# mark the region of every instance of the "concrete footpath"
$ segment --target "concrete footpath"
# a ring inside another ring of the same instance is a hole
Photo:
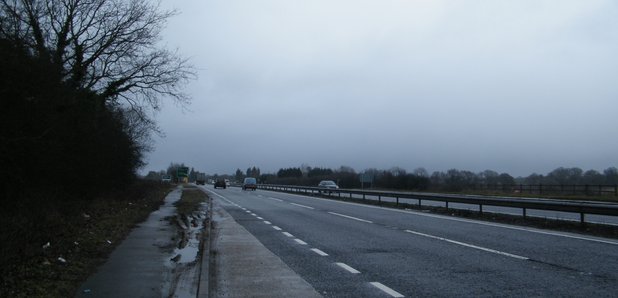
[[[171,259],[182,251],[177,250],[179,228],[169,219],[176,215],[176,207],[172,204],[181,198],[183,187],[178,187],[168,195],[160,209],[150,214],[147,220],[133,229],[125,239],[115,249],[104,264],[82,284],[76,293],[75,297],[202,297],[320,297],[313,287],[291,269],[231,217],[223,208],[222,204],[228,203],[210,192],[211,204],[209,230],[201,247],[201,259],[197,262],[182,263],[184,256],[178,262]],[[193,256],[197,254],[196,249]]]
[[[210,297],[322,297],[315,289],[262,244],[251,234],[231,217],[222,207],[226,202],[210,194],[213,199],[211,214],[211,230],[209,268],[209,291]],[[209,297],[200,290],[200,298]]]
[[[170,258],[176,245],[175,239],[178,230],[165,218],[176,214],[176,208],[172,204],[181,198],[182,188],[177,188],[166,197],[164,205],[149,215],[148,219],[134,228],[121,244],[116,247],[107,260],[80,288],[75,297],[166,297],[170,290],[172,276],[170,266]]]

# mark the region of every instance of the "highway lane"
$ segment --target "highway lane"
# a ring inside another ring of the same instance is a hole
[[[526,215],[530,217],[554,219],[580,222],[580,214],[576,213],[555,211],[544,210],[528,209]],[[522,216],[523,212],[522,208],[506,207],[486,205],[483,208],[483,212],[490,213],[495,213],[519,216]],[[618,218],[614,216],[608,216],[592,214],[586,214],[585,217],[586,222],[610,225],[618,225]],[[451,202],[448,207],[452,209],[467,210],[477,212],[480,210],[479,205],[474,204],[454,203]],[[443,202],[423,199],[420,202],[422,206],[440,207],[444,207],[447,205]],[[398,202],[405,204],[418,205],[418,199],[400,198]],[[379,199],[383,202],[395,203],[397,199],[390,197],[382,197]],[[378,201],[379,197],[367,195],[364,199],[369,200]],[[357,199],[363,199],[362,195],[353,195],[352,198]],[[338,194],[332,194],[333,198]]]
[[[410,212],[266,191],[245,192],[232,188],[225,190],[216,190],[214,198],[220,200],[228,212],[242,225],[325,296],[387,297],[399,294],[407,296],[493,296],[497,295],[574,296],[590,295],[611,296],[617,293],[618,241],[612,240],[459,219],[418,212]]]

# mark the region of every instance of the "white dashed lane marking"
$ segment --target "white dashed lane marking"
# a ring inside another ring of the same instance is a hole
[[[337,262],[336,265],[342,268],[350,273],[354,274],[358,274],[361,272],[353,268],[346,264]]]
[[[296,242],[302,245],[307,245],[307,243],[299,239],[294,239]]]
[[[529,258],[521,256],[500,251],[492,249],[482,247],[478,246],[449,239],[422,233],[409,230],[405,230],[405,232],[420,236],[447,242],[467,247],[484,251],[501,255],[522,260],[529,260]]]
[[[313,248],[310,250],[321,256],[328,256],[328,254],[319,249],[315,248]]]
[[[270,225],[271,225],[271,222],[267,221],[263,221],[265,224]]]
[[[372,224],[373,222],[371,221],[358,218],[342,214],[333,212],[327,212],[330,214],[346,218],[351,219],[362,222],[370,223]]]
[[[274,229],[278,231],[279,231],[283,230],[281,228],[277,226],[273,226],[273,230]]]
[[[312,209],[312,210],[316,208],[304,205],[293,203],[289,203],[292,205],[308,209]]]
[[[291,237],[295,237],[293,235],[287,232],[282,232],[285,236],[293,238]]]
[[[401,294],[386,286],[378,282],[371,282],[370,284],[388,294],[393,297],[406,297]]]

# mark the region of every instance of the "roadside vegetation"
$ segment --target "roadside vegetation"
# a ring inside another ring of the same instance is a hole
[[[207,202],[208,197],[203,191],[196,187],[192,185],[184,185],[182,194],[181,199],[174,204],[177,209],[177,214],[185,216],[190,216],[195,212],[200,210],[201,204]]]
[[[127,188],[101,195],[91,201],[73,200],[43,205],[37,208],[3,210],[0,225],[2,238],[0,275],[2,278],[0,286],[0,297],[71,297],[82,282],[100,265],[136,224],[145,220],[149,213],[159,208],[172,185],[140,181]]]
[[[161,31],[173,11],[161,11],[156,3],[146,0],[125,1],[111,0],[76,1],[71,0],[0,1],[0,125],[0,227],[1,231],[0,272],[0,297],[72,297],[75,283],[85,278],[132,226],[160,205],[170,186],[137,180],[137,170],[144,165],[143,156],[151,147],[151,134],[160,132],[151,115],[160,108],[162,97],[183,106],[189,103],[189,98],[181,91],[186,82],[194,76],[188,62],[173,52],[159,47]]]

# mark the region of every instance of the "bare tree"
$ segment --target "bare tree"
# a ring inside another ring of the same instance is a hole
[[[146,0],[0,0],[0,38],[16,41],[26,46],[33,55],[50,62],[57,70],[65,84],[79,90],[94,91],[105,103],[120,104],[127,103],[137,112],[144,117],[144,107],[159,109],[161,96],[167,96],[181,104],[188,104],[189,97],[181,91],[181,87],[195,75],[185,59],[180,58],[176,53],[157,47],[162,29],[167,19],[174,14],[174,11],[161,11],[158,5]]]

